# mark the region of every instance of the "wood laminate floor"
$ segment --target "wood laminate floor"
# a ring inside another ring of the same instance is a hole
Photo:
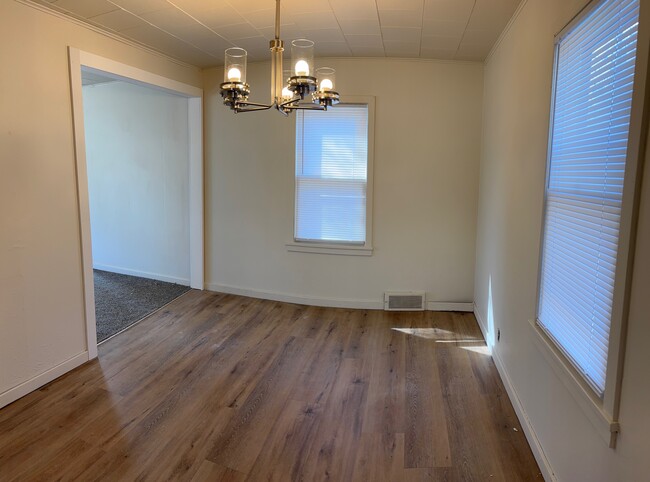
[[[0,481],[106,480],[271,481],[516,481],[543,480],[472,314],[432,312],[402,313],[310,307],[192,290],[129,330],[100,346],[100,357],[0,410]]]

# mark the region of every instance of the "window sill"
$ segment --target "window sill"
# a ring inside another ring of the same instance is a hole
[[[535,344],[555,373],[580,407],[601,437],[611,448],[615,448],[616,437],[620,427],[604,409],[602,401],[596,395],[565,356],[554,343],[537,324],[536,320],[529,320]]]
[[[373,247],[365,245],[361,246],[341,244],[312,243],[302,242],[290,242],[285,245],[288,252],[296,252],[322,254],[353,256],[371,256],[373,251]]]

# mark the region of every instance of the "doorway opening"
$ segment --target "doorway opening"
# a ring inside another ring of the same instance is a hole
[[[97,356],[97,344],[117,334],[192,288],[203,289],[203,187],[201,89],[168,79],[75,49],[70,49],[70,57],[78,183],[88,350],[91,358]]]

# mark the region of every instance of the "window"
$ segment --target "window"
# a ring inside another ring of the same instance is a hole
[[[617,277],[617,263],[622,212],[628,141],[630,130],[639,9],[638,0],[606,0],[597,3],[558,37],[556,50],[555,83],[547,180],[539,298],[537,319],[540,327],[558,347],[599,398],[605,394],[610,352],[610,335]]]
[[[372,129],[371,115],[372,105],[365,103],[342,103],[330,108],[326,112],[303,110],[297,111],[296,124],[295,206],[294,242],[289,246],[295,248],[299,243],[323,246],[331,245],[342,254],[367,254],[370,247],[370,194],[369,183],[372,152],[369,140]]]

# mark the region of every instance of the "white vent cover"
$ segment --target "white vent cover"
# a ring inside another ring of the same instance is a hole
[[[387,311],[423,311],[425,308],[425,292],[385,292],[384,297],[384,309]]]

